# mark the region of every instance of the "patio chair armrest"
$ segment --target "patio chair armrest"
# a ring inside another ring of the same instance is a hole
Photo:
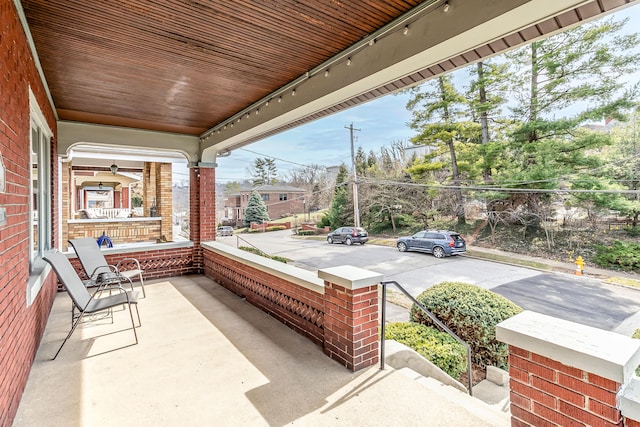
[[[137,259],[133,258],[126,258],[119,261],[115,268],[116,268],[118,272],[120,269],[120,265],[125,262],[132,262],[136,264],[136,266],[137,270],[141,270],[139,261]]]
[[[118,270],[115,266],[111,265],[103,265],[96,268],[91,272],[90,277],[96,277],[99,273],[100,275],[100,270],[107,269],[111,272],[117,273],[119,271]]]

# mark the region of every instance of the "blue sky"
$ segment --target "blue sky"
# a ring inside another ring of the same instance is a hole
[[[289,171],[310,164],[318,164],[326,166],[336,166],[341,163],[350,164],[350,140],[348,127],[352,122],[354,127],[362,130],[355,132],[355,147],[361,146],[366,152],[370,150],[379,151],[380,147],[389,145],[396,140],[408,141],[414,133],[407,125],[411,118],[411,113],[404,107],[409,98],[409,94],[389,95],[367,103],[282,133],[233,151],[229,157],[219,158],[216,173],[216,182],[223,183],[234,181],[241,181],[249,178],[248,169],[256,157],[275,157],[279,173],[284,176]],[[626,27],[630,31],[640,29],[640,6],[633,6],[615,14],[618,18],[631,17]]]

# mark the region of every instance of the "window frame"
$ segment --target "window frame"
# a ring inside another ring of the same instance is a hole
[[[50,268],[44,261],[42,257],[48,252],[52,250],[53,222],[52,217],[52,204],[51,187],[52,189],[51,141],[53,134],[30,87],[29,90],[30,111],[29,134],[29,200],[28,204],[29,214],[29,281],[26,291],[26,302],[28,307],[34,302],[48,275]],[[37,187],[35,189],[32,174],[34,163],[34,154],[37,167]],[[38,137],[38,147],[37,154],[34,153],[34,135]],[[37,224],[37,249],[34,244],[34,228]],[[34,195],[37,199],[37,207],[34,206]],[[37,211],[37,219],[33,214]]]

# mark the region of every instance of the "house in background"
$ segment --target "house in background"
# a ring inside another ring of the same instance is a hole
[[[224,203],[224,211],[229,221],[239,227],[244,226],[244,216],[251,194],[255,191],[259,193],[267,208],[267,212],[270,219],[276,219],[288,216],[293,214],[306,213],[307,191],[296,187],[274,184],[276,185],[263,185],[247,189],[240,190],[239,192],[227,196]]]

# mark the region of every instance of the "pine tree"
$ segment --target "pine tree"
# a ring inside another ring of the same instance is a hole
[[[587,121],[599,121],[605,117],[622,119],[624,110],[631,107],[638,94],[621,91],[625,80],[621,77],[638,69],[639,55],[631,51],[638,45],[638,34],[618,35],[625,22],[608,19],[585,25],[531,44],[507,55],[508,60],[520,66],[521,71],[514,82],[514,96],[518,105],[512,110],[518,123],[512,134],[512,142],[506,157],[511,161],[501,170],[501,176],[494,176],[494,180],[519,187],[555,189],[561,184],[563,177],[572,177],[574,189],[604,189],[609,185],[604,181],[596,182],[589,171],[599,167],[603,163],[598,150],[612,143],[611,135],[586,131],[580,127]],[[551,196],[531,192],[527,197],[512,194],[510,203],[513,209],[524,206],[532,214],[551,202]],[[567,113],[568,108],[579,111]]]
[[[247,207],[245,211],[244,224],[246,228],[253,222],[260,224],[264,222],[269,221],[269,217],[267,212],[267,208],[259,193],[257,191],[253,191],[249,199]]]
[[[431,146],[435,149],[421,162],[415,163],[409,170],[413,176],[439,180],[434,172],[445,172],[445,176],[452,180],[455,201],[453,210],[459,224],[464,224],[466,220],[464,210],[464,200],[461,188],[460,172],[457,158],[456,145],[461,143],[477,141],[479,136],[479,124],[464,119],[468,117],[467,99],[455,89],[450,75],[441,76],[414,92],[414,95],[406,107],[413,111],[413,119],[409,126],[420,133],[411,139],[414,144]]]
[[[258,185],[271,185],[277,183],[277,167],[275,163],[275,159],[269,158],[256,158],[249,172],[253,179],[253,184],[257,186]]]
[[[326,222],[332,229],[349,224],[353,223],[353,215],[352,204],[350,204],[350,199],[348,170],[344,164],[341,164],[335,183],[334,192],[330,207],[323,222]]]

